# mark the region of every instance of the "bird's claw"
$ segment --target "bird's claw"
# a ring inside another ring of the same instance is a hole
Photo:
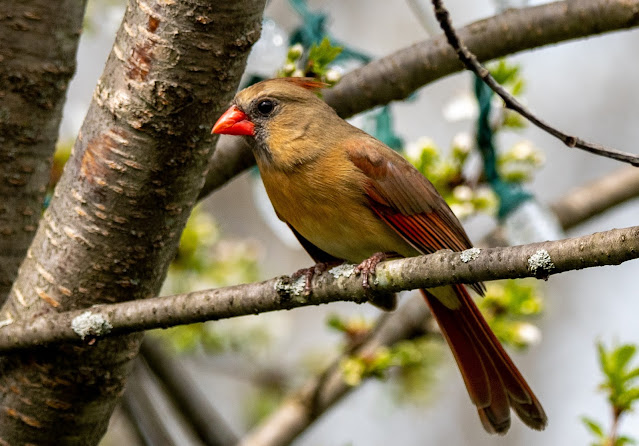
[[[374,254],[370,257],[362,262],[354,268],[354,273],[357,275],[362,274],[363,278],[362,283],[363,288],[367,290],[371,288],[371,281],[375,273],[377,265],[389,257],[388,253],[379,252]]]
[[[320,275],[324,272],[328,270],[332,263],[326,262],[320,262],[308,268],[303,268],[297,271],[291,275],[291,279],[296,279],[303,276],[305,278],[304,295],[310,295],[312,291],[312,280],[316,275]]]

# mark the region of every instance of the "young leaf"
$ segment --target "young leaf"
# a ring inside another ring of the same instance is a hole
[[[605,435],[603,429],[600,424],[590,418],[583,416],[582,415],[581,420],[591,433],[595,435],[598,439],[599,438],[603,439]]]

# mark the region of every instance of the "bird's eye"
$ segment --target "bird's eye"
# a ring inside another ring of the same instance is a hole
[[[265,99],[265,100],[260,101],[257,106],[257,110],[263,115],[268,115],[272,112],[274,108],[274,104],[272,100]]]

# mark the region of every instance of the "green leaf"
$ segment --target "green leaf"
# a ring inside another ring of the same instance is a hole
[[[623,376],[623,380],[627,382],[629,382],[638,377],[639,377],[639,368],[635,368]]]
[[[343,49],[340,47],[332,45],[328,37],[325,37],[319,45],[314,45],[309,49],[308,64],[308,68],[313,72],[319,75],[323,75],[326,71],[329,64],[337,58]]]
[[[617,396],[615,405],[624,410],[630,410],[631,406],[635,401],[639,400],[639,388],[635,387],[627,390],[624,389],[622,393]]]
[[[602,439],[605,435],[603,429],[600,424],[595,421],[592,419],[582,415],[581,420],[591,433],[597,437]]]
[[[616,439],[616,440],[614,444],[616,446],[622,446],[630,444],[637,444],[637,441],[633,438],[626,436],[621,436]]]
[[[610,356],[606,351],[603,343],[599,342],[597,345],[600,367],[605,375],[609,377],[612,373],[611,361]]]
[[[341,332],[345,332],[347,331],[347,327],[345,322],[344,322],[340,316],[333,314],[328,317],[328,318],[326,322],[328,327],[329,327]]]
[[[505,85],[511,82],[515,82],[520,72],[520,65],[512,64],[503,59],[500,59],[497,64],[490,67],[490,71],[495,80],[501,84]]]
[[[621,373],[628,363],[632,358],[636,352],[636,347],[630,344],[626,344],[619,347],[615,350],[613,354],[615,370],[618,374],[622,374]]]

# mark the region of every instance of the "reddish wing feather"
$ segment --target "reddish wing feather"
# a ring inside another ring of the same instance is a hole
[[[374,139],[370,139],[371,144],[364,147],[350,144],[348,150],[350,159],[368,178],[367,192],[374,207],[385,215],[401,215],[405,221],[413,223],[418,226],[427,225],[428,230],[436,233],[434,245],[417,245],[426,252],[442,249],[467,249],[473,247],[463,228],[446,203],[429,181],[406,160]]]
[[[472,244],[461,224],[431,183],[405,159],[376,140],[370,138],[367,145],[363,146],[360,139],[346,144],[349,158],[368,178],[366,189],[372,209],[416,249],[425,254],[431,253],[442,249],[449,249],[460,251],[471,248]],[[482,283],[471,285],[479,294],[483,294],[484,288]]]

